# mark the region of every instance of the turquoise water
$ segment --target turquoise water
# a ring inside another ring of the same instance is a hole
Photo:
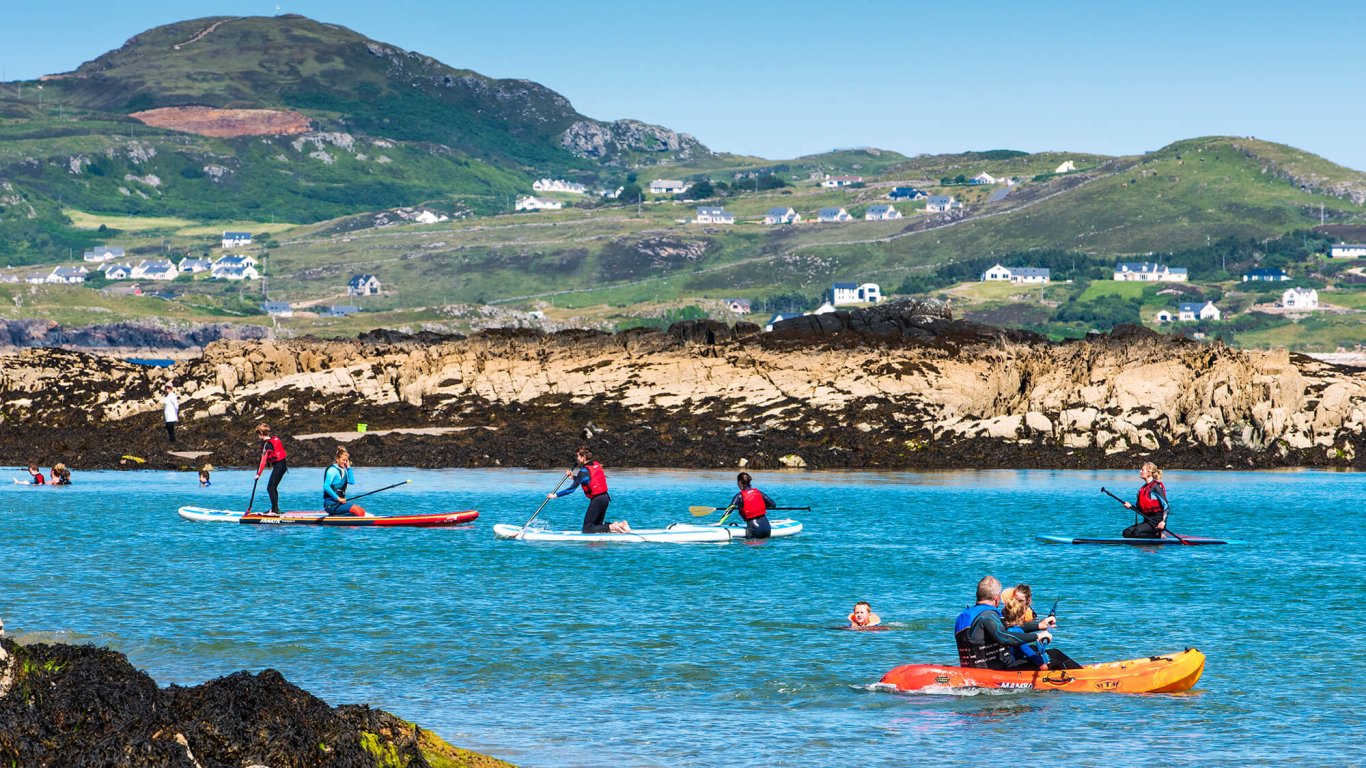
[[[361,468],[361,491],[412,477],[414,483],[361,502],[378,515],[478,508],[483,516],[471,527],[444,530],[284,529],[183,522],[174,513],[179,505],[240,508],[251,490],[251,473],[217,472],[211,489],[200,490],[194,473],[77,472],[69,488],[0,487],[0,617],[20,639],[108,644],[164,684],[193,684],[241,669],[273,668],[330,703],[369,703],[429,727],[451,741],[529,766],[816,766],[1019,760],[1089,765],[1242,765],[1294,760],[1307,765],[1352,764],[1366,735],[1358,711],[1366,637],[1359,624],[1366,545],[1359,530],[1366,475],[1326,473],[1168,473],[1174,531],[1242,540],[1226,547],[1143,549],[1042,545],[1033,534],[1114,535],[1133,519],[1098,488],[1130,496],[1139,484],[1135,472],[765,473],[755,480],[782,504],[811,505],[804,533],[792,539],[722,545],[575,545],[495,541],[493,523],[523,523],[558,477],[548,472]],[[1060,597],[1057,645],[1084,662],[1123,659],[1198,647],[1209,656],[1205,676],[1189,694],[1132,696],[1026,693],[968,696],[894,694],[871,687],[893,665],[954,660],[951,623],[984,573],[1033,584],[1037,605]],[[613,472],[611,518],[627,517],[637,528],[688,519],[688,505],[724,505],[733,489],[732,472]],[[832,631],[858,599],[868,600],[895,631],[871,633]],[[314,504],[321,470],[296,468],[285,478],[285,507]],[[585,503],[578,495],[550,502],[541,517],[559,527],[577,527]]]

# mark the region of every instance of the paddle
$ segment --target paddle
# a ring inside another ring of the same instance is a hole
[[[254,481],[253,486],[246,511],[247,513],[251,512],[254,501],[254,497],[260,477],[260,473],[258,473]]]
[[[401,482],[397,483],[347,498],[348,503],[364,497],[370,495],[404,485],[413,482],[409,479]]]
[[[731,507],[690,506],[689,511],[692,515],[698,517],[705,516],[720,510],[724,510],[729,511]],[[773,507],[767,511],[809,511],[812,509],[808,506],[803,507]]]
[[[1168,534],[1177,540],[1183,545],[1191,545],[1187,540],[1164,526],[1161,530],[1161,532]],[[1131,508],[1130,504],[1109,491],[1105,487],[1101,487],[1101,492],[1109,496],[1119,502],[1127,508]]]
[[[533,522],[551,498],[548,495],[542,502],[535,512],[522,527],[519,536],[523,533],[532,521]],[[566,480],[573,476],[574,473],[581,467],[577,464],[574,469],[561,478],[552,492],[552,494],[557,492]]]

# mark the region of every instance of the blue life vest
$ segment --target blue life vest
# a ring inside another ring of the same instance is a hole
[[[1004,669],[1011,665],[1012,655],[1008,647],[988,637],[980,628],[981,618],[988,613],[995,613],[997,620],[1001,618],[1000,609],[994,605],[977,604],[963,611],[957,618],[955,625],[955,639],[959,655],[960,666],[978,668]]]

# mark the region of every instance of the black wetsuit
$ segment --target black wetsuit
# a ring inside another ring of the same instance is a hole
[[[605,523],[606,512],[610,503],[610,495],[605,492],[594,496],[590,497],[581,529],[581,533],[610,533],[610,526]],[[590,473],[587,467],[580,467],[571,485],[557,493],[556,497],[562,497],[574,492],[581,486],[587,488],[590,482]]]
[[[752,539],[765,539],[771,537],[771,525],[766,514],[745,521],[747,532],[746,537]],[[728,506],[738,510],[743,510],[743,497],[738,491]],[[777,505],[765,492],[759,491],[764,501],[766,509],[771,509]]]

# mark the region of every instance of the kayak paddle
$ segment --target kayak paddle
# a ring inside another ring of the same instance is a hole
[[[542,502],[535,512],[522,527],[518,535],[525,532],[527,527],[539,514],[551,498],[548,495]],[[574,469],[561,478],[560,482],[556,486],[552,493],[556,493],[567,479],[573,475],[571,474],[579,469],[579,465],[576,465]]]
[[[403,485],[413,482],[409,479],[407,480],[354,496],[346,498],[348,502],[352,502],[360,498]]]
[[[1191,545],[1186,539],[1170,530],[1165,525],[1160,531],[1164,533],[1169,534],[1183,545]],[[1130,504],[1109,491],[1105,487],[1101,487],[1101,492],[1109,496],[1119,502],[1127,508],[1132,508]]]

